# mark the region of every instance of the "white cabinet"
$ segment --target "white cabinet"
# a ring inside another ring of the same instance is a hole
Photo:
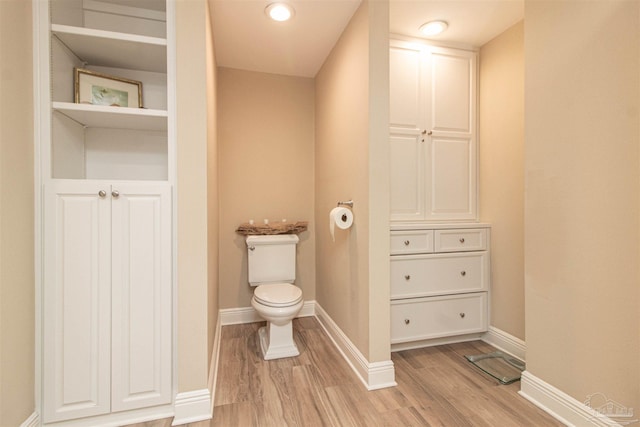
[[[477,94],[477,52],[392,40],[390,51],[390,135],[391,221],[452,221],[477,220]]]
[[[45,278],[43,326],[44,396],[44,422],[51,422],[96,415],[171,402],[171,193],[169,184],[120,183],[116,184],[70,180],[51,182],[44,189],[44,242],[45,260],[43,273]]]
[[[40,191],[37,233],[41,258],[38,279],[42,325],[39,348],[42,369],[38,384],[43,424],[72,421],[74,425],[125,424],[154,417],[149,408],[162,415],[172,411],[173,385],[173,223],[172,195],[175,190],[175,55],[174,0],[159,1],[137,0],[34,0],[36,92],[37,175]],[[122,88],[110,85],[123,79],[141,82],[142,107],[104,105],[76,102],[74,76],[76,67],[116,78],[93,83],[88,87],[118,92]]]
[[[437,227],[416,223],[414,224],[392,225],[391,238],[391,343],[394,350],[429,345],[429,340],[440,339],[455,340],[487,331],[488,326],[488,295],[490,288],[490,230],[487,225],[478,223],[465,227],[459,224],[455,226],[442,225]]]

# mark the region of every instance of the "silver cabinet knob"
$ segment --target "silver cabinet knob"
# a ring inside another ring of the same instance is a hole
[[[404,276],[405,280],[408,280],[406,281],[410,280],[411,276],[410,275],[406,275]]]
[[[106,192],[104,190],[100,190],[98,193],[99,197],[104,198],[106,196]]]
[[[466,314],[464,312],[460,312],[462,313],[459,313],[459,315],[461,318],[465,318]]]
[[[115,190],[113,190],[112,193],[111,192],[113,198],[118,198],[120,194],[119,195],[119,191]]]
[[[409,325],[410,323],[410,319],[404,319],[404,321],[405,325]]]
[[[404,243],[405,246],[407,246],[411,243],[410,242],[409,240],[405,240]]]
[[[464,238],[460,238],[459,241],[462,245],[465,241],[465,239]]]
[[[464,276],[462,277],[466,276],[466,271],[462,271],[460,272],[461,276]]]
[[[255,246],[250,246],[247,248],[251,251],[254,251],[255,250]]]
[[[428,131],[427,134],[428,135],[432,135],[433,132],[432,131]]]

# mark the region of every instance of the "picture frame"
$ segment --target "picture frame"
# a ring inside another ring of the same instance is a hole
[[[74,68],[74,81],[75,103],[120,107],[137,108],[143,108],[142,97],[142,82],[125,78],[113,76],[82,68]]]

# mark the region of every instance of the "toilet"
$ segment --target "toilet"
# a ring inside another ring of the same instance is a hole
[[[248,258],[248,280],[250,285],[255,288],[251,304],[258,314],[267,321],[266,326],[259,329],[258,334],[263,357],[267,360],[297,356],[299,352],[293,339],[292,320],[300,311],[303,305],[302,292],[295,284],[296,246],[299,240],[298,236],[293,234],[282,235],[250,235],[246,239]]]

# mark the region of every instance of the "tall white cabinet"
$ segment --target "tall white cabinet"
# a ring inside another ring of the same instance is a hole
[[[488,328],[488,296],[490,289],[490,226],[478,222],[477,143],[477,51],[448,48],[417,41],[390,40],[390,143],[391,338],[392,351],[480,337]]]
[[[413,221],[473,221],[477,219],[477,133],[476,129],[477,77],[477,52],[392,40],[390,51],[390,91],[391,221]]]
[[[38,0],[33,3],[36,22],[35,48],[39,58],[36,91],[38,98],[37,119],[40,191],[41,304],[41,407],[43,424],[68,423],[91,425],[101,424],[112,414],[119,414],[118,420],[139,419],[144,408],[172,405],[173,393],[173,199],[175,185],[174,78],[172,66],[174,54],[173,1]],[[142,108],[75,103],[74,68],[142,82]]]

